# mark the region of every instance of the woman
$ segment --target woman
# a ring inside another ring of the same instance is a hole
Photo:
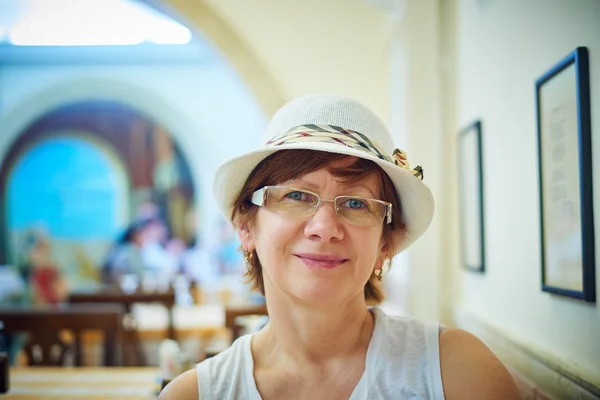
[[[215,193],[222,210],[237,229],[248,265],[248,277],[265,296],[270,319],[268,324],[256,334],[241,337],[228,349],[178,377],[166,387],[160,397],[167,399],[429,399],[518,399],[516,387],[505,367],[478,339],[464,331],[409,318],[389,317],[376,307],[369,308],[367,304],[380,303],[383,297],[380,282],[383,268],[394,255],[405,249],[427,229],[433,214],[433,199],[430,191],[423,183],[423,170],[419,167],[411,169],[403,152],[392,149],[392,140],[382,122],[369,110],[357,102],[336,96],[314,95],[291,101],[276,113],[266,130],[265,143],[261,149],[233,159],[222,165],[216,174]]]
[[[102,278],[103,282],[110,285],[117,285],[123,275],[136,274],[140,275],[144,268],[144,264],[141,254],[141,249],[144,244],[144,229],[148,223],[147,220],[140,220],[130,224],[120,238],[113,244],[108,253],[102,269]]]
[[[52,246],[49,238],[41,235],[36,238],[29,255],[29,265],[31,265],[30,285],[31,285],[32,302],[35,304],[56,304],[65,301],[69,291],[67,281],[54,261],[52,254]]]

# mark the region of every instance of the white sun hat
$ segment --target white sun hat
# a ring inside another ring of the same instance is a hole
[[[371,110],[354,100],[339,96],[322,94],[305,96],[291,101],[280,108],[272,118],[264,133],[261,148],[231,159],[222,164],[216,172],[213,189],[218,204],[227,219],[231,221],[234,204],[254,168],[264,159],[277,151],[291,149],[303,149],[329,152],[349,155],[373,161],[387,174],[393,183],[402,207],[401,213],[407,230],[394,253],[397,254],[409,246],[426,231],[432,219],[434,210],[434,201],[431,191],[423,182],[423,170],[420,166],[411,170],[405,152],[394,148],[392,139],[384,124]],[[398,215],[395,209],[394,215]]]

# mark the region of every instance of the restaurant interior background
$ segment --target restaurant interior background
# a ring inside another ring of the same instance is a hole
[[[387,300],[383,305],[389,313],[417,316],[468,329],[484,340],[512,370],[523,393],[541,393],[553,398],[600,395],[600,312],[598,306],[541,291],[534,81],[557,61],[578,46],[589,47],[590,63],[592,133],[600,130],[600,2],[593,0],[328,0],[101,0],[0,0],[0,264],[5,278],[10,267],[21,278],[28,269],[57,270],[66,290],[87,291],[102,285],[102,269],[129,228],[136,229],[137,240],[149,240],[147,256],[161,265],[134,285],[156,287],[164,276],[186,275],[195,282],[193,297],[179,296],[179,306],[215,304],[260,304],[264,299],[250,292],[240,277],[245,268],[234,233],[221,216],[212,196],[212,177],[221,161],[257,146],[266,121],[281,104],[302,94],[332,92],[355,97],[376,111],[389,126],[396,144],[407,151],[411,161],[424,165],[426,182],[436,197],[436,213],[430,230],[408,251],[396,257],[385,279]],[[477,118],[483,121],[486,273],[472,273],[461,266],[457,181],[457,137],[462,128]],[[600,140],[592,140],[594,176],[600,176]],[[31,285],[16,283],[31,300]],[[10,291],[7,277],[0,289]]]

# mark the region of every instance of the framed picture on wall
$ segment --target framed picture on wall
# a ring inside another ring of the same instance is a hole
[[[541,236],[541,282],[543,291],[569,296],[595,303],[595,264],[593,210],[590,102],[588,55],[587,48],[579,47],[561,60],[535,82],[536,94]]]
[[[461,252],[463,265],[465,269],[483,273],[485,269],[485,264],[483,194],[482,140],[482,122],[477,120],[462,130],[459,135],[458,148],[458,169],[460,214]]]

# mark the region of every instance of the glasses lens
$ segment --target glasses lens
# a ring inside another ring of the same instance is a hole
[[[315,194],[308,192],[292,188],[278,187],[271,187],[267,189],[266,206],[270,211],[281,214],[288,215],[310,215],[314,210],[318,202],[318,198]]]
[[[339,216],[347,220],[354,225],[363,226],[373,226],[381,224],[386,216],[387,208],[385,204],[374,200],[360,197],[350,196],[341,196],[337,198],[336,207]]]

